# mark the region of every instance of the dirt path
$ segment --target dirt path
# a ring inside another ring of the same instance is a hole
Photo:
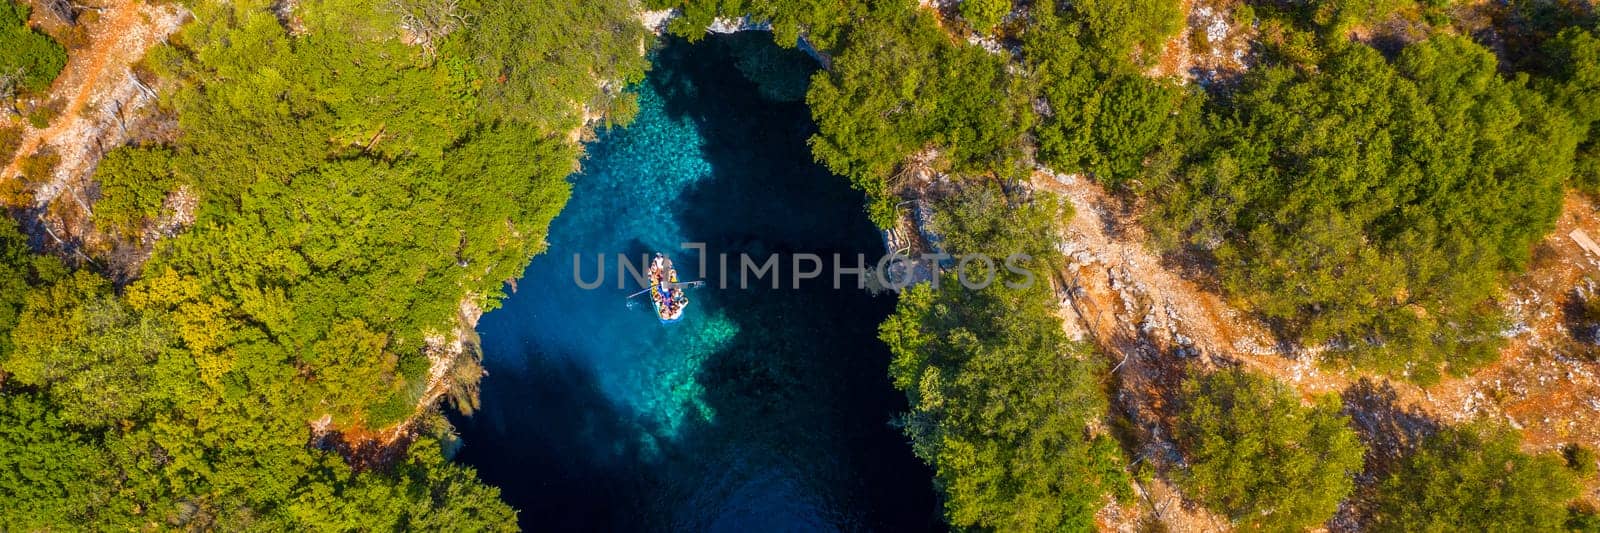
[[[152,6],[138,0],[110,0],[88,30],[88,44],[71,52],[67,64],[50,89],[50,98],[67,102],[60,114],[44,129],[26,129],[18,152],[6,165],[0,179],[17,176],[23,158],[49,146],[62,158],[49,182],[41,185],[35,193],[35,206],[47,205],[74,180],[91,172],[104,150],[121,144],[127,137],[120,125],[155,96],[140,88],[130,68],[154,45],[163,41],[187,19],[187,13],[173,5]]]
[[[1277,343],[1261,321],[1230,306],[1219,294],[1199,285],[1166,266],[1149,249],[1143,232],[1098,185],[1078,177],[1038,173],[1034,186],[1060,194],[1073,201],[1077,213],[1067,224],[1063,250],[1071,263],[1064,276],[1073,290],[1063,300],[1096,340],[1109,339],[1122,355],[1135,356],[1153,350],[1208,365],[1240,364],[1275,377],[1294,386],[1306,396],[1343,391],[1363,379],[1395,389],[1397,400],[1415,404],[1441,421],[1458,424],[1483,415],[1501,416],[1522,429],[1532,449],[1547,449],[1572,440],[1600,446],[1600,366],[1586,358],[1600,353],[1595,343],[1574,338],[1573,329],[1592,331],[1596,324],[1585,324],[1572,313],[1583,295],[1600,294],[1600,257],[1584,250],[1572,232],[1600,237],[1600,220],[1593,202],[1575,194],[1568,197],[1556,230],[1535,247],[1532,269],[1510,280],[1502,301],[1513,323],[1501,359],[1464,378],[1448,378],[1427,389],[1396,380],[1318,367],[1312,350]]]
[[[1505,334],[1509,340],[1498,361],[1464,378],[1450,378],[1426,389],[1410,383],[1318,366],[1315,351],[1276,342],[1262,321],[1229,305],[1218,293],[1184,277],[1150,251],[1143,229],[1100,186],[1082,177],[1039,172],[1032,186],[1064,196],[1074,204],[1075,214],[1065,225],[1061,249],[1069,260],[1058,281],[1066,329],[1083,335],[1113,357],[1113,407],[1131,421],[1137,442],[1134,457],[1164,469],[1181,460],[1169,435],[1180,383],[1189,370],[1239,365],[1292,385],[1307,400],[1316,395],[1337,393],[1374,452],[1368,459],[1383,464],[1399,458],[1407,447],[1442,424],[1459,424],[1480,418],[1501,419],[1523,432],[1525,451],[1544,452],[1573,441],[1600,449],[1600,364],[1586,359],[1600,354],[1594,342],[1574,338],[1573,330],[1600,333],[1596,324],[1581,324],[1571,316],[1582,295],[1600,295],[1600,257],[1586,251],[1572,235],[1575,229],[1600,238],[1600,220],[1591,201],[1576,195],[1569,196],[1556,230],[1536,247],[1531,270],[1510,280],[1503,302],[1514,325]],[[1151,492],[1150,507],[1170,509],[1162,521],[1176,530],[1210,530],[1218,525],[1214,518],[1184,507],[1179,496],[1161,481]]]
[[[1132,457],[1164,473],[1180,465],[1183,458],[1170,437],[1183,380],[1190,370],[1240,364],[1291,383],[1305,395],[1342,391],[1349,382],[1336,376],[1329,376],[1310,364],[1311,357],[1274,344],[1264,326],[1228,306],[1216,293],[1206,290],[1167,267],[1146,247],[1143,232],[1097,184],[1078,176],[1038,172],[1031,183],[1035,189],[1053,192],[1071,201],[1075,215],[1065,223],[1060,248],[1068,262],[1056,281],[1066,329],[1095,344],[1113,360],[1111,407],[1131,422],[1130,435],[1135,442]],[[1143,508],[1170,531],[1227,531],[1227,521],[1187,502],[1163,475],[1138,486]],[[1102,529],[1142,530],[1140,511],[1109,506],[1100,514]]]

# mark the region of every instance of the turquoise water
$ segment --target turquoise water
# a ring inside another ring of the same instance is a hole
[[[854,290],[831,290],[831,272],[797,290],[786,288],[719,289],[716,281],[689,293],[692,303],[678,324],[660,325],[643,297],[630,306],[626,296],[639,288],[630,280],[618,288],[615,254],[671,253],[683,278],[695,278],[699,257],[678,244],[704,241],[712,254],[864,254],[873,262],[883,253],[877,232],[864,217],[861,195],[814,163],[804,140],[815,130],[803,103],[792,101],[812,64],[798,52],[777,50],[766,34],[742,34],[693,44],[670,40],[657,54],[655,69],[638,88],[640,114],[631,126],[602,132],[589,147],[583,171],[573,177],[573,199],[552,225],[549,252],[535,258],[502,308],[486,315],[479,324],[489,376],[483,382],[483,409],[473,417],[456,420],[466,444],[459,455],[521,511],[522,526],[530,530],[926,530],[939,524],[929,473],[890,422],[905,405],[886,380],[887,350],[875,337],[875,327],[893,308],[893,298]],[[607,257],[605,285],[585,291],[574,280],[574,254],[579,255],[583,279],[594,279],[598,253]]]

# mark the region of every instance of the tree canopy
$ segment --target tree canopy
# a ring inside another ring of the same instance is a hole
[[[1012,177],[1026,170],[1022,165],[1023,134],[1032,122],[1028,91],[1020,79],[1007,74],[1006,59],[977,47],[952,44],[928,12],[885,7],[881,15],[865,20],[850,32],[844,51],[834,59],[831,70],[814,75],[807,98],[820,132],[810,140],[816,158],[869,194],[871,218],[881,226],[889,226],[895,214],[894,182],[904,179],[908,159],[930,151],[936,156],[930,164],[937,170],[976,174],[999,172]]]
[[[1190,470],[1176,475],[1186,493],[1233,520],[1243,530],[1301,531],[1322,524],[1333,516],[1339,503],[1354,490],[1354,476],[1362,470],[1364,449],[1340,408],[1337,396],[1319,397],[1313,407],[1303,406],[1294,391],[1272,379],[1230,368],[1204,376],[1192,376],[1185,382],[1183,391],[1186,399],[1175,435],[1188,460]]]
[[[1487,303],[1496,295],[1500,274],[1525,267],[1532,243],[1549,231],[1560,208],[1564,182],[1571,173],[1578,128],[1535,90],[1497,75],[1494,56],[1463,37],[1439,36],[1408,46],[1392,63],[1367,46],[1350,45],[1330,55],[1314,72],[1280,65],[1255,68],[1227,109],[1211,117],[1215,129],[1184,165],[1154,183],[1154,225],[1215,258],[1226,290],[1309,343],[1335,342],[1333,356],[1359,366],[1431,382],[1443,369],[1459,373],[1494,357],[1500,320]]]
[[[430,366],[462,325],[463,309],[492,309],[503,288],[543,248],[548,224],[564,204],[580,150],[568,138],[585,112],[625,120],[630,113],[618,88],[642,76],[644,33],[627,2],[593,2],[529,12],[522,4],[322,0],[296,3],[290,19],[280,20],[277,3],[193,2],[194,21],[146,58],[144,68],[163,79],[162,107],[178,116],[179,135],[169,143],[128,146],[109,151],[96,172],[101,194],[93,222],[114,236],[135,240],[172,209],[169,201],[179,190],[195,200],[192,226],[159,240],[138,278],[119,288],[88,268],[70,272],[54,260],[36,259],[9,225],[0,229],[0,399],[7,403],[0,421],[0,529],[256,529],[503,530],[515,527],[515,514],[467,468],[446,460],[437,441],[448,436],[444,419],[424,416],[408,453],[379,468],[354,469],[327,439],[368,437],[416,415]],[[312,431],[325,418],[331,435]]]
[[[1600,193],[1600,35],[1599,30],[1568,27],[1544,44],[1548,72],[1545,87],[1553,102],[1565,108],[1570,116],[1585,133],[1577,151],[1577,159],[1572,181],[1574,186],[1591,194]]]
[[[561,0],[539,0],[531,3],[502,0],[477,0],[463,4],[462,11],[473,14],[468,27],[463,28],[462,55],[473,63],[454,67],[476,69],[483,107],[490,117],[512,119],[560,132],[578,126],[583,109],[610,115],[622,122],[630,120],[637,107],[632,94],[624,91],[625,85],[641,81],[649,63],[641,53],[649,35],[637,19],[632,3],[612,0],[576,2]],[[596,83],[603,83],[603,90],[596,91]]]
[[[1001,268],[995,283],[980,291],[963,287],[956,273],[946,273],[938,290],[922,283],[903,292],[896,312],[879,329],[894,358],[889,371],[895,386],[905,392],[912,408],[902,422],[917,455],[935,467],[937,485],[944,494],[946,519],[954,526],[1015,531],[1085,530],[1092,526],[1094,513],[1104,504],[1103,494],[1130,492],[1118,443],[1097,426],[1108,408],[1097,377],[1105,366],[1089,347],[1070,341],[1061,330],[1049,284],[1042,278],[1054,261],[1052,240],[1036,229],[1049,226],[1062,208],[1053,197],[1044,196],[1012,206],[999,192],[978,186],[945,206],[937,222],[955,253],[989,253],[999,257],[1022,252],[1034,258],[1025,265],[1040,276],[1023,289],[1024,277]],[[973,263],[969,278],[982,280],[981,265]]]
[[[1519,440],[1515,432],[1496,426],[1478,424],[1459,428],[1447,429],[1429,438],[1382,483],[1376,499],[1375,529],[1385,531],[1452,531],[1465,525],[1487,531],[1561,531],[1569,513],[1565,504],[1579,493],[1574,476],[1557,456],[1528,456],[1518,451]]]
[[[32,92],[44,91],[66,63],[66,51],[62,46],[43,34],[35,31],[27,25],[29,8],[16,0],[0,0],[0,50],[5,50],[5,54],[0,54],[0,98],[15,97],[6,90],[18,88]],[[16,87],[6,87],[14,83]]]
[[[1037,14],[1038,20],[1025,37],[1023,48],[1024,63],[1034,70],[1047,111],[1036,127],[1040,160],[1058,171],[1087,171],[1106,184],[1114,187],[1142,175],[1145,158],[1159,148],[1175,142],[1183,110],[1192,116],[1197,107],[1184,102],[1199,102],[1170,81],[1147,78],[1128,60],[1117,60],[1104,49],[1108,46],[1126,48],[1129,44],[1107,44],[1106,39],[1124,41],[1135,37],[1080,37],[1095,32],[1084,29],[1086,23],[1075,23],[1072,12],[1060,15],[1047,11]],[[1091,10],[1099,4],[1074,6],[1078,13]]]

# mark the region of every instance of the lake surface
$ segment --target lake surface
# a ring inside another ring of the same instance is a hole
[[[765,32],[710,37],[696,44],[670,39],[656,53],[654,70],[638,88],[641,112],[631,126],[604,131],[589,147],[583,171],[572,177],[573,198],[551,227],[549,251],[535,258],[502,308],[485,315],[479,325],[489,375],[482,382],[482,411],[454,419],[466,443],[456,459],[476,467],[484,481],[500,487],[527,530],[717,531],[924,530],[941,528],[930,473],[891,422],[906,406],[886,377],[888,351],[876,337],[876,326],[893,310],[894,298],[852,288],[832,290],[832,264],[798,291],[790,288],[791,253],[842,254],[850,267],[859,253],[874,263],[884,252],[877,232],[864,215],[862,195],[815,163],[804,141],[816,130],[802,101],[795,101],[815,63],[798,51],[777,49]],[[683,279],[697,278],[699,254],[679,248],[681,242],[704,242],[711,255],[711,284],[688,292],[692,301],[680,323],[660,325],[642,296],[631,307],[626,297],[638,286],[617,287],[616,254],[670,253]],[[736,271],[740,253],[780,256],[783,289],[772,290],[767,280],[740,291]],[[574,280],[574,254],[580,254],[584,280],[594,278],[598,253],[606,256],[606,280],[602,287],[585,291]],[[717,287],[717,253],[730,253],[730,287]]]

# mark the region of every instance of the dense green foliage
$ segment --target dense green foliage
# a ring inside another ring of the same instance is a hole
[[[463,9],[473,14],[472,25],[465,33],[464,45],[482,79],[473,80],[482,87],[482,102],[489,115],[546,127],[548,131],[565,130],[578,126],[580,105],[627,123],[637,108],[632,95],[622,91],[624,85],[641,80],[648,63],[640,52],[648,33],[637,21],[632,3],[619,1],[540,0],[532,3],[507,0],[479,0],[463,4]],[[596,92],[596,80],[609,80],[604,91]]]
[[[1549,81],[1546,86],[1553,101],[1567,109],[1571,118],[1584,129],[1586,136],[1579,147],[1572,181],[1575,186],[1592,194],[1600,194],[1600,36],[1597,31],[1573,27],[1565,29],[1545,44]]]
[[[954,273],[946,273],[939,289],[920,284],[902,293],[897,312],[880,327],[880,335],[894,353],[890,373],[896,387],[905,391],[913,410],[903,419],[915,453],[935,467],[937,482],[945,497],[945,513],[952,526],[1012,531],[1088,530],[1106,492],[1124,493],[1129,490],[1117,441],[1092,428],[1108,409],[1097,378],[1104,364],[1088,347],[1069,341],[1061,330],[1048,283],[1002,270],[995,283],[982,291],[963,288]],[[976,187],[945,206],[936,222],[956,253],[989,253],[999,258],[1018,251],[1035,257],[1026,267],[1043,274],[1057,260],[1049,234],[1037,231],[1062,214],[1055,198],[1042,197],[1013,206],[996,191]],[[968,279],[984,279],[982,263],[969,264]]]
[[[96,203],[93,215],[96,225],[112,233],[128,238],[134,238],[159,217],[164,200],[174,186],[171,150],[163,147],[146,148],[134,147],[121,147],[108,153],[102,158],[96,171],[96,176],[100,182],[102,199]]]
[[[1049,105],[1050,113],[1040,120],[1037,132],[1040,159],[1058,171],[1086,171],[1113,187],[1140,175],[1146,155],[1175,140],[1185,93],[1173,83],[1145,77],[1129,62],[1119,60],[1105,48],[1127,46],[1110,42],[1138,38],[1132,35],[1108,35],[1101,38],[1079,39],[1078,34],[1099,35],[1063,17],[1048,12],[1039,14],[1037,24],[1026,36],[1023,52],[1026,63],[1036,72],[1044,101]]]
[[[1026,170],[1022,163],[1023,135],[1033,120],[1028,108],[1029,95],[1022,81],[1006,73],[1006,59],[974,46],[954,46],[928,13],[885,7],[884,12],[861,23],[851,32],[844,52],[835,58],[831,70],[815,74],[807,100],[820,131],[810,142],[818,160],[868,193],[872,220],[885,227],[891,223],[895,214],[893,185],[907,174],[906,158],[930,150],[939,155],[932,163],[935,169],[974,174],[995,171],[1013,177]]]
[[[1340,501],[1354,490],[1354,475],[1362,469],[1364,448],[1340,411],[1339,399],[1331,395],[1319,398],[1313,407],[1303,406],[1293,390],[1274,380],[1239,370],[1221,370],[1209,375],[1191,377],[1184,385],[1185,404],[1175,435],[1189,460],[1190,470],[1177,476],[1187,494],[1233,520],[1238,527],[1249,530],[1298,531],[1319,525],[1332,517]]]
[[[990,33],[1001,23],[1003,18],[1010,12],[1013,6],[1010,0],[962,0],[959,4],[959,10],[962,18],[970,24],[973,30],[979,33]]]
[[[669,32],[694,41],[703,38],[708,28],[719,20],[732,21],[746,20],[770,24],[775,42],[784,47],[794,47],[802,37],[812,46],[821,49],[833,49],[852,23],[859,21],[871,3],[857,0],[836,1],[822,0],[647,0],[643,3],[650,9],[677,9],[681,14],[669,22]],[[889,0],[894,4],[900,0]]]
[[[1566,502],[1579,493],[1574,477],[1558,457],[1526,455],[1518,451],[1518,435],[1508,429],[1485,426],[1470,426],[1445,430],[1431,437],[1382,483],[1375,504],[1374,529],[1382,531],[1453,531],[1465,526],[1482,531],[1560,531],[1568,516]]]
[[[515,515],[468,469],[445,460],[435,438],[425,431],[395,464],[359,472],[310,436],[319,419],[360,439],[416,414],[434,351],[460,327],[463,308],[489,308],[544,243],[546,227],[565,202],[579,151],[567,140],[583,109],[626,119],[630,100],[605,90],[642,77],[644,34],[626,1],[561,5],[535,12],[506,2],[393,4],[366,0],[298,2],[291,34],[266,1],[194,3],[195,20],[147,58],[148,67],[176,87],[161,103],[178,115],[181,134],[170,146],[123,147],[108,153],[97,171],[101,195],[93,221],[122,238],[140,238],[179,188],[198,202],[192,227],[160,242],[138,280],[119,290],[87,269],[69,273],[52,261],[34,259],[13,231],[0,232],[0,369],[5,371],[0,437],[0,529],[254,529],[497,530],[515,527]],[[419,427],[445,427],[442,418]]]
[[[176,50],[164,66],[195,85],[174,97],[185,130],[172,161],[179,181],[195,187],[203,200],[195,226],[161,248],[134,289],[144,306],[173,313],[208,385],[219,388],[235,378],[250,383],[278,380],[255,372],[294,368],[313,379],[312,411],[331,412],[337,425],[386,426],[409,412],[428,364],[422,353],[425,337],[453,331],[463,294],[485,306],[542,246],[545,228],[564,203],[576,153],[554,131],[521,122],[474,122],[475,79],[448,58],[427,63],[418,51],[379,31],[396,23],[369,3],[363,16],[346,15],[359,2],[335,11],[308,6],[302,18],[310,36],[350,35],[349,39],[288,39],[270,12],[237,6],[201,6],[198,16],[218,23],[185,29],[185,49]],[[350,380],[377,385],[350,390]]]
[[[878,4],[844,36],[829,71],[815,76],[808,99],[821,132],[812,141],[817,158],[870,194],[872,219],[884,226],[892,221],[899,188],[905,185],[907,175],[928,170],[968,175],[990,174],[1007,179],[1026,176],[1032,148],[1028,133],[1037,125],[1039,159],[1063,171],[1088,170],[1113,183],[1134,177],[1148,153],[1174,139],[1184,92],[1171,82],[1150,79],[1140,74],[1143,65],[1181,25],[1176,3],[1150,0],[1146,2],[1078,2],[1059,12],[1046,2],[1032,7],[1033,24],[1023,33],[1025,64],[1032,72],[1014,73],[1008,55],[953,41],[928,11],[895,1]],[[970,23],[983,32],[1011,7],[1007,1],[988,8],[969,1],[961,6]],[[1049,109],[1037,114],[1035,96]]]
[[[14,221],[8,217],[0,217],[0,362],[7,361],[14,349],[9,333],[18,323],[31,286],[59,277],[65,268],[54,258],[34,256],[28,246],[26,237],[19,233]]]
[[[86,526],[98,505],[103,505],[105,495],[94,487],[110,482],[106,477],[105,453],[84,435],[70,428],[46,401],[33,395],[0,392],[0,452],[0,499],[0,525],[17,530],[39,530],[66,525]],[[94,497],[84,497],[84,492],[95,491]]]
[[[1068,10],[1064,16],[1081,27],[1080,35],[1089,46],[1106,57],[1101,60],[1110,63],[1130,62],[1142,65],[1153,64],[1164,48],[1166,41],[1183,28],[1183,15],[1180,3],[1166,0],[1080,0],[1071,2],[1055,2],[1056,7]]]
[[[1466,39],[1440,36],[1407,47],[1392,64],[1371,48],[1353,44],[1329,56],[1315,73],[1287,66],[1254,69],[1229,109],[1218,116],[1211,140],[1156,186],[1157,226],[1214,255],[1226,289],[1309,343],[1334,342],[1347,348],[1330,352],[1357,365],[1425,381],[1436,379],[1442,367],[1458,373],[1494,357],[1500,319],[1485,303],[1496,294],[1499,274],[1525,266],[1531,244],[1551,229],[1572,164],[1577,128],[1536,92],[1496,74],[1494,56]]]
[[[27,91],[41,91],[47,88],[65,64],[66,53],[62,46],[49,38],[27,26],[29,8],[16,0],[0,0],[0,50],[5,50],[0,56],[0,95],[5,95],[11,83]]]

